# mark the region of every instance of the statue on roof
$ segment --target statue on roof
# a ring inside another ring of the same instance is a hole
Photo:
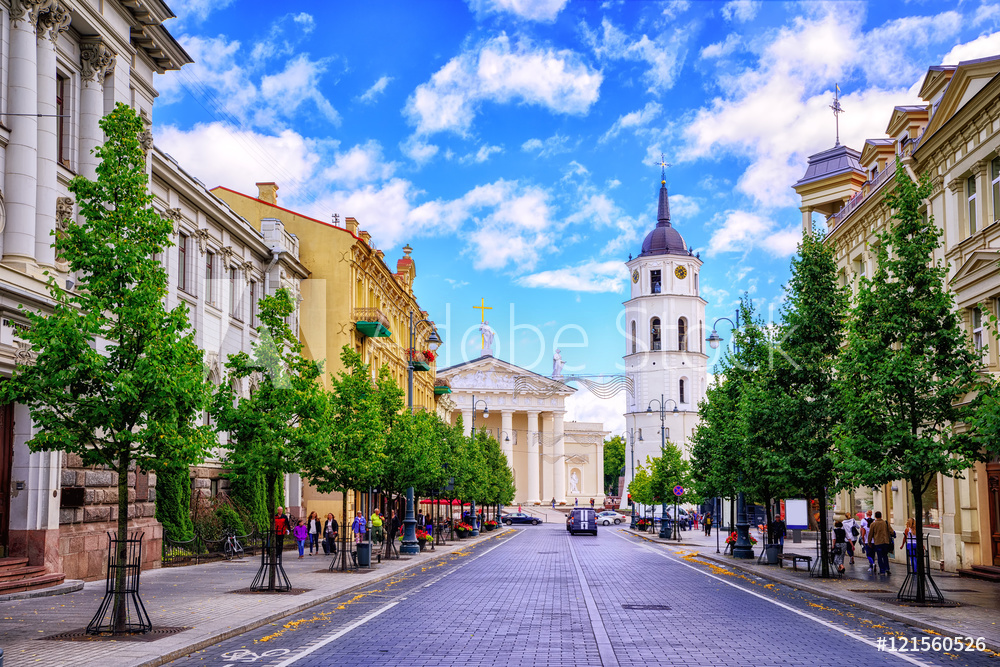
[[[553,365],[552,378],[557,379],[562,377],[562,371],[565,365],[565,363],[562,358],[560,349],[556,349],[553,358]]]
[[[482,337],[482,349],[481,356],[493,356],[494,354],[493,346],[494,340],[494,332],[487,321],[484,320],[479,327]]]

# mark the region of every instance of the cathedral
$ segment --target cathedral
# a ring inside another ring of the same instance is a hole
[[[634,471],[650,457],[659,457],[661,443],[672,443],[680,448],[686,459],[689,455],[688,440],[698,422],[698,403],[705,395],[707,387],[707,356],[705,352],[705,301],[699,294],[699,273],[703,262],[686,245],[680,233],[672,226],[666,181],[661,178],[656,225],[645,237],[639,255],[626,263],[630,279],[630,298],[624,303],[626,311],[626,329],[624,362],[630,390],[626,394],[626,432],[625,489],[634,475]],[[628,503],[623,492],[623,508]]]

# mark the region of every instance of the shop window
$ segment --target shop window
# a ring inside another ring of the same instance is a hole
[[[653,351],[661,351],[661,332],[660,319],[654,317],[651,322],[651,328],[650,349]]]
[[[922,499],[923,523],[924,528],[940,528],[940,515],[938,497],[938,475],[934,474],[923,493],[921,497]]]

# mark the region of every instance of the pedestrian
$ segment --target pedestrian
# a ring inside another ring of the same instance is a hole
[[[390,534],[390,541],[394,543],[394,541],[399,534],[400,533],[401,523],[399,515],[395,510],[391,510],[389,526]]]
[[[325,521],[323,530],[324,540],[324,550],[327,555],[333,554],[336,557],[337,549],[336,541],[339,533],[339,525],[332,513],[328,513]]]
[[[894,542],[894,535],[892,530],[889,526],[882,518],[882,512],[876,511],[874,520],[869,527],[868,536],[869,546],[874,549],[880,575],[890,575],[888,557],[888,552]]]
[[[283,550],[283,543],[286,535],[292,532],[292,528],[289,517],[284,512],[284,507],[278,507],[274,519],[274,524],[275,542],[277,557],[280,561]]]
[[[305,545],[308,539],[308,530],[303,520],[299,519],[293,530],[293,535],[297,543],[299,555],[300,559],[304,558]]]
[[[866,518],[862,518],[857,524],[860,530],[859,542],[866,557],[869,563],[867,572],[873,573],[875,569],[875,553],[873,548],[869,544],[869,524]]]
[[[553,497],[551,501],[551,506],[554,511],[556,505],[556,501],[554,497]],[[518,511],[520,512],[520,504],[519,507]]]
[[[594,498],[590,498],[590,506],[592,510],[593,510],[595,506],[595,502]]]
[[[712,528],[712,516],[710,512],[705,514],[703,521],[704,529],[706,536],[710,536]]]
[[[783,550],[783,544],[786,533],[786,524],[778,512],[771,524],[771,543],[778,543],[782,552]]]
[[[836,521],[832,532],[833,536],[833,543],[831,553],[833,557],[833,561],[836,566],[839,573],[843,573],[845,569],[843,564],[847,543],[847,534],[842,521]]]
[[[578,498],[575,498],[574,505],[576,507],[580,506],[579,505],[579,503]]]
[[[917,573],[917,560],[916,537],[915,518],[907,518],[905,526],[903,540],[900,546],[905,548],[909,566],[909,572],[913,573]]]
[[[842,523],[846,534],[846,551],[850,558],[850,564],[854,564],[855,544],[860,534],[860,531],[854,518],[848,513]]]
[[[424,524],[424,514],[422,510],[417,514],[416,525],[418,526],[423,526]]]
[[[381,544],[384,538],[383,525],[383,520],[380,514],[380,510],[375,508],[370,518],[371,534],[373,543]]]
[[[366,531],[366,522],[361,511],[357,511],[354,519],[352,523],[352,530],[356,544],[360,544],[363,540],[363,536]]]
[[[311,556],[319,554],[319,539],[322,532],[322,524],[317,512],[313,510],[309,515],[307,521],[307,525],[309,541],[309,552]]]

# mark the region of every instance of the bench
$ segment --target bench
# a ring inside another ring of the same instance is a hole
[[[783,567],[783,563],[787,561],[792,563],[793,569],[797,571],[797,564],[800,562],[806,563],[808,570],[811,566],[812,556],[803,555],[788,553],[782,553],[779,562],[779,567]]]

